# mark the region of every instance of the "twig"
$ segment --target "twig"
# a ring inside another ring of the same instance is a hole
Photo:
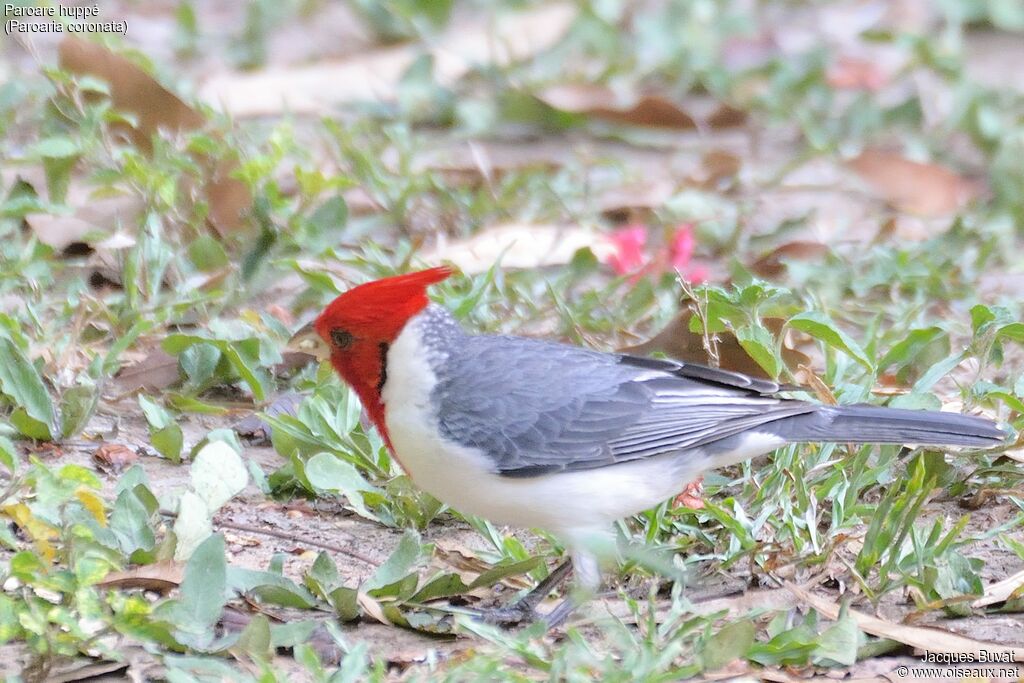
[[[717,336],[708,333],[707,316],[707,310],[709,303],[707,289],[704,290],[704,296],[703,307],[692,286],[685,278],[682,273],[676,270],[677,280],[684,294],[693,303],[688,306],[692,312],[698,319],[702,327],[702,335],[703,347],[709,358],[709,365],[716,368],[720,366],[720,358],[717,345]]]
[[[288,533],[268,528],[234,522],[220,521],[213,520],[217,526],[233,530],[257,534],[311,546],[337,553],[353,558],[373,567],[379,567],[378,562],[356,551],[350,550],[333,544],[316,541],[300,537],[293,533]],[[165,516],[177,518],[177,513],[161,508],[158,513]]]

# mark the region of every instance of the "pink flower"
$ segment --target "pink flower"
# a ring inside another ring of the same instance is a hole
[[[610,237],[612,243],[616,251],[608,257],[608,264],[617,275],[625,275],[633,273],[641,269],[647,260],[645,249],[647,238],[646,226],[639,224],[634,224],[615,230]]]
[[[668,247],[668,260],[669,266],[677,271],[689,282],[698,284],[707,280],[709,273],[707,267],[699,263],[691,263],[696,244],[696,238],[694,234],[692,224],[682,224],[676,228]]]
[[[667,244],[660,249],[652,256],[646,251],[648,227],[643,224],[630,224],[613,232],[609,239],[613,247],[612,253],[605,258],[607,264],[618,276],[630,275],[633,282],[647,275],[659,276],[666,272],[674,270],[691,283],[701,283],[708,279],[709,271],[703,264],[691,262],[696,245],[696,238],[691,224],[682,224],[676,228]]]
[[[683,271],[689,264],[695,248],[696,241],[690,224],[683,224],[678,227],[671,240],[669,247],[669,262],[672,267]]]

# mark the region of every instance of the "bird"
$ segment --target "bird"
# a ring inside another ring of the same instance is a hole
[[[415,484],[453,509],[505,525],[546,530],[564,542],[569,557],[521,600],[483,615],[487,621],[507,626],[542,618],[551,626],[561,623],[581,601],[601,587],[601,546],[613,538],[614,522],[660,504],[706,470],[732,465],[794,443],[816,442],[909,444],[989,448],[1004,443],[1005,433],[990,419],[956,413],[899,409],[868,405],[827,405],[781,396],[789,386],[731,371],[685,362],[598,351],[542,339],[467,333],[446,308],[430,301],[427,288],[453,275],[453,268],[441,266],[362,283],[342,293],[290,339],[289,347],[329,361],[340,378],[352,388],[392,455]],[[572,572],[578,590],[544,616],[536,608]]]

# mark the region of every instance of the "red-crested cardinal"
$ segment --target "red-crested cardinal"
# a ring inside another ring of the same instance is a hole
[[[598,352],[563,344],[519,337],[466,334],[445,309],[428,301],[427,287],[452,275],[450,268],[439,267],[361,284],[338,296],[312,323],[296,333],[289,346],[329,360],[342,379],[352,387],[395,458],[416,484],[453,508],[503,524],[548,530],[565,541],[578,584],[591,591],[600,585],[600,572],[592,541],[609,536],[614,521],[652,507],[676,495],[681,486],[707,469],[731,465],[797,442],[904,443],[984,448],[1000,444],[1005,436],[993,421],[975,416],[859,405],[829,406],[775,396],[783,386],[734,372],[686,363]],[[493,615],[496,621],[514,622],[535,617],[534,608],[569,571],[568,561],[520,602]],[[568,599],[545,618],[552,624],[562,620],[573,607]]]

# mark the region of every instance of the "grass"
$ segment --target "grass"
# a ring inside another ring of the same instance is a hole
[[[489,261],[434,289],[436,297],[474,331],[536,334],[611,351],[652,334],[689,307],[691,334],[728,355],[728,338],[768,374],[789,382],[809,380],[786,349],[804,352],[824,400],[983,411],[1018,432],[1024,424],[1022,308],[1014,286],[992,286],[1019,275],[1024,198],[1019,152],[1024,135],[1024,95],[980,86],[967,74],[964,41],[970,30],[1022,30],[1011,11],[980,2],[942,10],[937,34],[873,30],[855,36],[862,45],[896,47],[909,57],[890,79],[897,95],[835,85],[836,48],[819,36],[794,55],[770,52],[746,67],[729,66],[772,25],[721,2],[641,7],[633,17],[618,3],[582,3],[564,41],[517,64],[482,64],[453,84],[438,75],[436,61],[421,57],[407,69],[391,102],[346,107],[334,117],[239,120],[195,105],[201,124],[151,130],[139,113],[117,108],[118,83],[7,54],[14,77],[0,87],[0,152],[7,161],[0,196],[0,490],[0,639],[28,681],[86,662],[123,662],[136,652],[170,680],[307,678],[311,680],[678,680],[730,666],[827,670],[906,647],[861,631],[848,610],[891,609],[912,620],[975,619],[1020,608],[1019,597],[979,609],[970,602],[1024,564],[1021,461],[1002,454],[834,445],[789,446],[766,459],[707,474],[703,509],[667,503],[619,524],[625,558],[609,576],[616,616],[581,622],[556,641],[537,627],[507,633],[458,616],[463,609],[539,580],[562,550],[556,538],[514,534],[448,509],[411,483],[361,418],[359,404],[325,366],[295,367],[280,353],[292,328],[352,283],[424,265],[435,234],[457,243],[509,223],[588,227],[603,235],[629,224],[646,225],[653,253],[683,224],[693,227],[699,260],[713,267],[710,283],[682,285],[670,268],[638,278],[614,275],[594,245],[551,267],[515,269]],[[826,180],[779,218],[761,202],[783,203],[803,175],[896,140],[907,157],[958,169],[987,188],[973,200],[922,222],[925,238],[906,239],[902,230],[918,225],[897,196],[886,206],[859,190],[853,201],[870,209],[849,239],[829,239],[815,258],[782,258],[783,267],[766,275],[758,260],[776,247],[816,237],[815,210],[843,196]],[[677,184],[668,196],[602,211],[602,199],[655,173],[640,152],[653,153],[657,168],[734,145],[734,129],[668,134],[547,103],[544,88],[583,80],[730,102],[748,116],[739,131],[765,148],[722,182]],[[280,551],[238,560],[224,538],[240,521],[240,495],[278,509],[304,500],[345,512],[367,536],[394,538],[385,551],[359,561],[339,545],[323,544],[296,569]],[[692,594],[716,576],[751,590],[814,580],[845,605],[836,620],[793,605],[704,610]],[[351,5],[377,41],[430,45],[462,16],[492,11],[472,3],[429,13],[423,4]],[[214,48],[193,3],[180,2],[174,15],[180,64],[154,62],[114,40],[111,47],[182,93],[190,59]],[[227,47],[239,66],[258,67],[273,59],[271,26],[303,21],[309,6],[254,4]],[[377,622],[439,638],[422,660],[399,662],[358,634]],[[459,172],[426,162],[438,148],[461,154],[468,144],[508,143],[549,161],[468,163]],[[240,408],[260,412],[272,429],[273,467],[261,466],[231,428]],[[146,358],[166,358],[177,377],[154,388],[124,388],[124,373]],[[247,199],[238,226],[217,217],[234,203],[214,190],[214,168],[227,168]],[[446,560],[445,540],[475,531],[472,571]],[[104,442],[128,444],[133,454],[105,472],[88,456]],[[937,112],[926,91],[908,87],[915,74],[938,82],[949,105]],[[181,486],[170,488],[148,474],[157,458],[181,470]],[[275,400],[293,390],[305,396],[294,415],[275,411]],[[101,213],[88,230],[67,218],[87,204]],[[989,504],[989,521],[975,517],[972,501]],[[800,10],[782,1],[764,4],[777,12]],[[576,151],[546,151],[566,139]]]

